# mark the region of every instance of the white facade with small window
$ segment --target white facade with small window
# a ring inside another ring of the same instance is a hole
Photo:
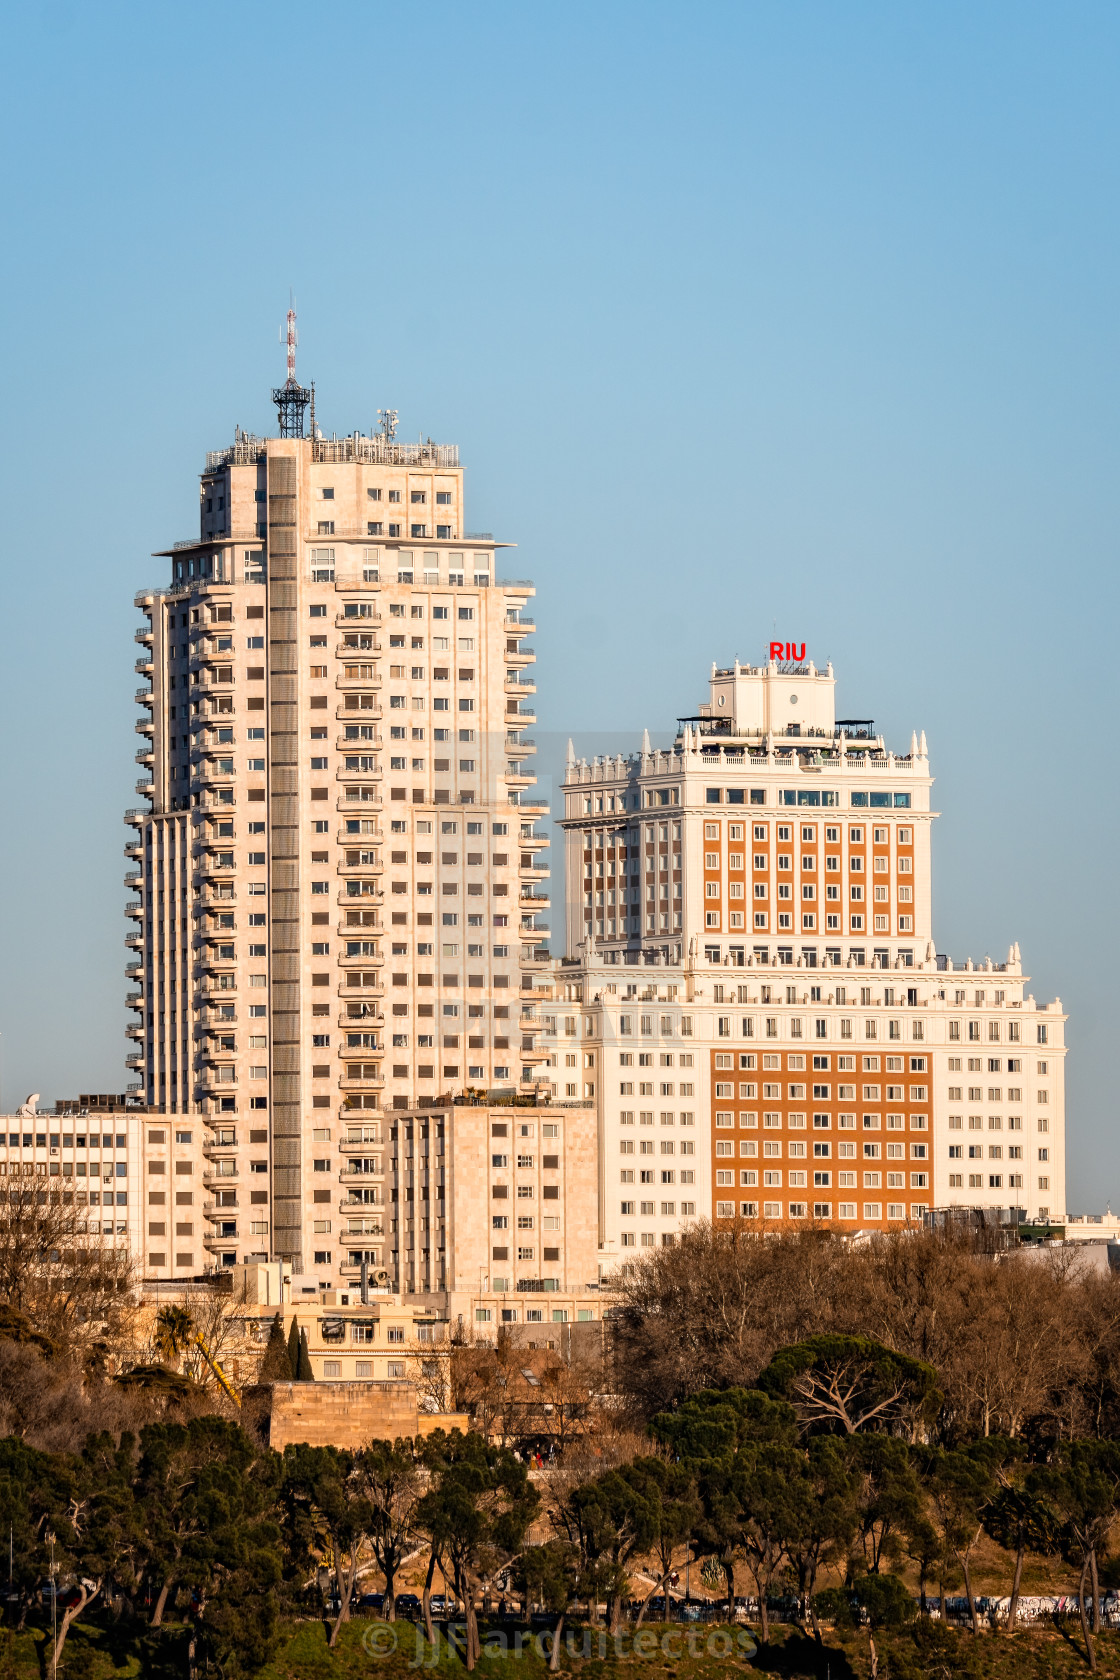
[[[924,735],[913,734],[907,754],[891,753],[870,719],[835,719],[833,669],[774,663],[712,670],[709,700],[679,725],[673,748],[579,763],[570,751],[563,791],[570,987],[582,996],[580,1045],[556,1044],[556,1089],[575,1089],[576,1062],[597,1057],[601,1132],[600,1231],[602,1264],[664,1242],[694,1215],[756,1227],[814,1220],[852,1232],[914,1225],[937,1205],[1013,1208],[1043,1222],[1064,1217],[1064,1017],[1057,1001],[1040,1010],[1027,992],[1017,946],[1002,964],[954,964],[934,948],[930,851],[932,778]],[[680,1185],[681,1089],[696,1103],[695,1209]],[[660,1132],[661,1086],[673,1089],[675,1133]],[[661,1154],[671,1135],[678,1153],[671,1169]]]

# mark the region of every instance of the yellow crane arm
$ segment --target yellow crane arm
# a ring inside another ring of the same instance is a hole
[[[212,1355],[202,1335],[196,1334],[194,1341],[223,1390],[239,1410],[241,1406],[240,1399],[234,1390],[217,1360]]]

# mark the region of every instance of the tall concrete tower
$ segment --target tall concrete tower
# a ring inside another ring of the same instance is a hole
[[[425,1107],[468,1086],[490,1091],[531,1088],[545,1057],[534,1034],[533,979],[546,965],[541,810],[532,773],[532,585],[496,576],[501,542],[465,531],[463,475],[455,445],[398,442],[391,411],[373,436],[305,437],[288,401],[279,438],[237,435],[232,446],[209,455],[201,477],[199,535],[169,548],[170,582],[135,597],[146,618],[139,661],[144,807],[129,812],[133,931],[134,1089],[152,1107],[200,1115],[206,1126],[206,1248],[217,1265],[269,1254],[337,1283],[353,1282],[361,1263],[394,1272],[403,1184],[386,1193],[381,1152],[385,1110]],[[426,1238],[413,1246],[414,1288],[440,1288],[445,1266],[443,1203],[433,1195],[423,1215]]]

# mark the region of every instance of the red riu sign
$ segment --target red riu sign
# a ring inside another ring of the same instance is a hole
[[[771,641],[769,645],[769,657],[770,661],[804,662],[806,645],[803,641],[798,648],[797,643],[792,642]]]

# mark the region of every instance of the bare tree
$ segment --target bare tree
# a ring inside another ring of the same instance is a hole
[[[495,1341],[470,1341],[453,1347],[451,1354],[451,1382],[455,1410],[468,1413],[472,1426],[485,1436],[498,1438],[503,1446],[520,1441],[539,1432],[543,1419],[539,1386],[527,1385],[522,1369],[525,1356],[505,1326],[501,1327]]]
[[[63,1352],[76,1351],[94,1359],[129,1342],[135,1324],[134,1267],[127,1247],[90,1230],[89,1209],[76,1205],[73,1191],[49,1188],[49,1180],[10,1180],[0,1202],[0,1301],[22,1313]]]
[[[699,1388],[749,1384],[778,1348],[811,1334],[849,1327],[854,1276],[866,1262],[824,1231],[760,1236],[743,1226],[726,1232],[700,1221],[673,1245],[627,1263],[610,1279],[612,1380],[617,1391],[645,1418],[666,1409]]]

